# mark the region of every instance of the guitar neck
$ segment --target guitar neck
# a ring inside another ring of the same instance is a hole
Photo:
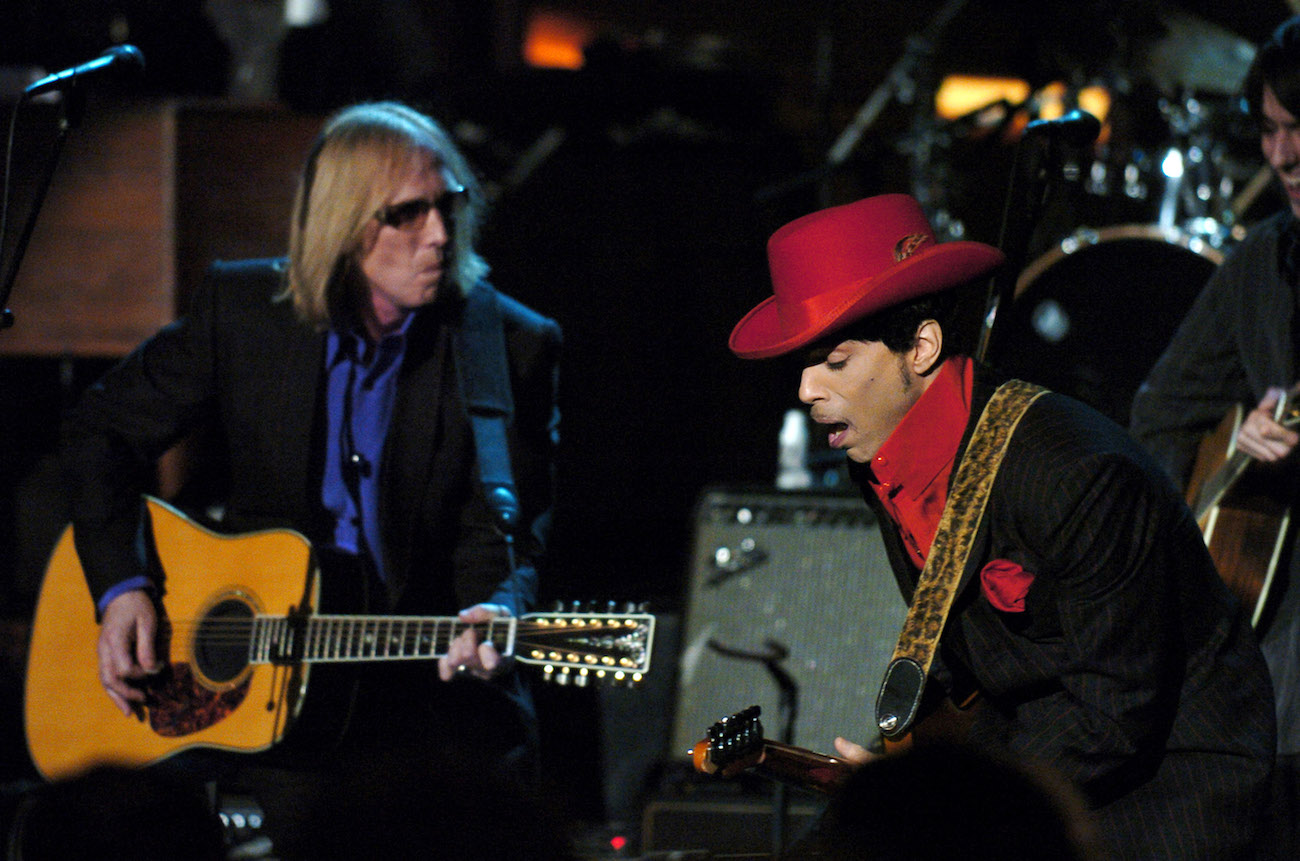
[[[1198,521],[1212,508],[1219,503],[1227,492],[1237,481],[1250,463],[1252,458],[1240,451],[1234,451],[1221,467],[1207,479],[1197,495],[1196,503],[1193,509],[1194,516]]]
[[[843,760],[806,749],[766,739],[763,743],[763,754],[754,769],[765,776],[788,784],[829,794],[838,790],[853,772],[854,766]]]
[[[444,656],[453,640],[470,628],[477,629],[483,642],[491,641],[503,656],[513,654],[518,618],[500,618],[482,623],[466,623],[455,617],[344,615],[314,615],[303,618],[288,616],[259,616],[254,619],[250,648],[250,662],[257,664],[285,662],[330,663],[395,660],[430,660]]]
[[[1192,506],[1194,517],[1199,521],[1225,497],[1254,459],[1236,447],[1236,436],[1245,418],[1245,409],[1239,406],[1229,412],[1216,430],[1208,436],[1204,444],[1209,446],[1210,452],[1227,450],[1228,454],[1221,465],[1205,478],[1199,488],[1195,490],[1195,498]],[[1293,428],[1300,424],[1300,409],[1297,405],[1300,390],[1294,389],[1278,400],[1274,413],[1274,420],[1286,428]],[[1198,461],[1206,454],[1198,451]]]

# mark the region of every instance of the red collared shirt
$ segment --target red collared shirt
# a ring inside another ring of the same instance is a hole
[[[960,443],[970,418],[974,363],[964,357],[951,357],[939,370],[935,379],[880,448],[870,464],[872,477],[869,483],[898,527],[905,549],[918,568],[923,567],[933,542],[947,497],[948,486]]]

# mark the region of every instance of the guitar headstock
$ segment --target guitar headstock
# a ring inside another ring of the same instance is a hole
[[[692,757],[695,768],[700,772],[730,777],[758,764],[764,754],[764,733],[760,718],[762,707],[755,705],[718,721],[710,726],[706,734],[707,738],[696,744],[692,750]]]
[[[513,652],[518,661],[542,666],[545,680],[584,687],[590,681],[629,685],[639,683],[650,668],[655,618],[652,614],[641,612],[572,612],[531,613],[520,618]]]

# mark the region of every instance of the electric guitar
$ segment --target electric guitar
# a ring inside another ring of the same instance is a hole
[[[790,785],[826,794],[834,794],[858,766],[840,758],[764,738],[760,706],[755,705],[716,722],[706,731],[706,737],[691,748],[692,763],[697,771],[722,778],[733,778],[746,769]],[[900,753],[918,745],[962,742],[967,738],[971,726],[983,704],[980,691],[963,691],[960,704],[949,697],[936,698],[924,716],[904,734],[895,739],[881,739],[884,754]]]
[[[160,617],[160,654],[168,668],[147,686],[148,702],[136,719],[123,717],[99,685],[96,656],[97,623],[69,526],[63,533],[50,560],[37,602],[29,648],[24,707],[26,736],[32,762],[51,781],[102,763],[141,767],[197,746],[244,754],[264,751],[281,742],[301,717],[312,665],[440,658],[458,635],[472,626],[504,656],[541,667],[545,678],[582,685],[589,680],[635,684],[649,669],[655,618],[646,613],[580,612],[535,613],[470,625],[452,616],[320,615],[321,573],[309,542],[293,530],[271,530],[228,536],[209,531],[162,501],[147,498],[155,549],[164,577]]]
[[[1236,448],[1236,436],[1248,411],[1239,404],[1227,413],[1216,429],[1201,440],[1185,497],[1198,523],[1216,567],[1228,587],[1251,612],[1251,625],[1257,625],[1263,615],[1292,514],[1287,500],[1273,487],[1274,479],[1267,470],[1249,469],[1254,459]],[[1293,428],[1300,424],[1300,407],[1295,402],[1298,390],[1294,388],[1279,401],[1273,418],[1285,427]]]
[[[693,765],[699,772],[725,778],[732,778],[747,770],[753,770],[762,775],[791,785],[827,794],[836,792],[857,767],[844,760],[780,742],[765,739],[760,718],[762,708],[756,705],[714,723],[707,731],[707,737],[694,745],[691,752]]]

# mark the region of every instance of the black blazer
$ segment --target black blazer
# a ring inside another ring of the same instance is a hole
[[[1268,675],[1248,624],[1215,571],[1195,521],[1166,477],[1121,429],[1093,410],[1067,397],[1050,393],[1032,404],[1011,439],[943,637],[931,684],[948,689],[980,689],[984,705],[972,728],[972,741],[1047,764],[1082,788],[1095,809],[1099,832],[1112,858],[1241,858],[1251,842],[1273,756],[1273,712]],[[1010,560],[1035,576],[1023,613],[1001,612],[981,592],[980,570],[994,559]],[[918,578],[893,527],[881,530],[900,588],[909,601]],[[963,448],[997,381],[980,374]],[[864,499],[889,523],[873,492],[864,485]]]
[[[214,264],[187,315],[167,326],[86,391],[65,422],[62,455],[69,482],[77,545],[95,600],[112,585],[144,569],[135,536],[140,525],[138,500],[156,457],[196,427],[215,427],[218,483],[226,510],[223,526],[235,532],[278,525],[298,529],[315,542],[328,543],[331,529],[320,501],[324,423],[324,335],[299,322],[283,292],[283,261],[260,260]],[[552,472],[557,433],[556,385],[561,336],[558,325],[480,282],[464,301],[451,297],[419,311],[410,331],[382,466],[381,522],[390,574],[390,608],[441,615],[482,601],[495,600],[520,610],[536,596],[535,560],[542,549],[552,503]],[[505,545],[494,526],[478,482],[473,442],[459,389],[451,338],[468,303],[479,303],[502,317],[515,410],[508,445],[526,527],[518,543],[519,575],[515,584],[502,581],[507,565]]]

